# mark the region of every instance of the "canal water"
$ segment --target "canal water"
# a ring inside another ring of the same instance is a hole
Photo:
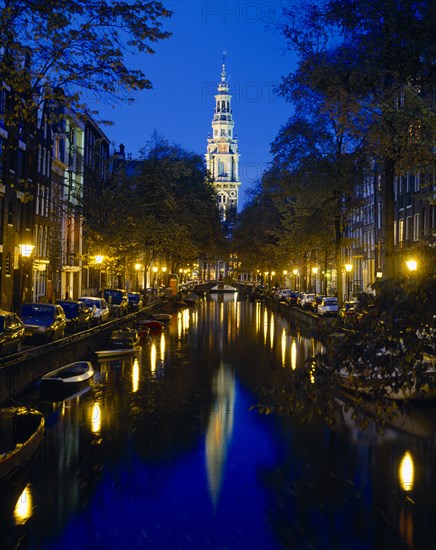
[[[338,395],[334,426],[328,426],[316,412],[309,420],[296,415],[260,414],[256,406],[268,399],[263,389],[289,384],[293,370],[307,368],[306,360],[322,350],[322,346],[261,303],[238,301],[237,297],[218,296],[174,314],[168,329],[144,344],[137,355],[100,363],[91,355],[97,374],[91,388],[61,402],[44,401],[35,389],[19,397],[25,404],[37,407],[46,417],[46,436],[38,455],[17,486],[16,505],[1,508],[0,548],[47,549],[199,549],[240,550],[311,549],[436,548],[436,446],[434,405],[421,410],[409,422],[387,428],[381,435],[370,422],[364,431],[354,424],[353,411]]]

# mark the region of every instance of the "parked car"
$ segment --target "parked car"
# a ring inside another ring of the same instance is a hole
[[[318,295],[316,294],[312,300],[310,302],[310,308],[314,313],[318,312],[318,306],[321,304],[322,300],[326,297],[323,295]]]
[[[17,352],[21,350],[21,346],[24,338],[25,327],[19,317],[14,313],[0,310],[0,355],[4,355],[8,353]]]
[[[63,308],[58,304],[34,303],[24,303],[21,309],[20,317],[25,327],[24,341],[48,342],[58,338],[63,338],[66,327],[66,317]]]
[[[309,293],[304,293],[300,298],[300,306],[304,309],[311,309],[311,305],[312,301],[315,297],[315,294]]]
[[[92,314],[93,316],[93,324],[98,325],[107,322],[110,314],[109,307],[105,299],[97,297],[80,297],[79,301],[84,303]]]
[[[336,297],[323,297],[320,304],[318,304],[317,308],[317,312],[319,316],[337,316],[338,312],[338,301]]]
[[[85,330],[90,328],[93,318],[93,314],[83,302],[71,300],[57,300],[57,304],[61,305],[64,310],[66,317],[66,330],[69,332],[77,332],[81,330]]]
[[[289,306],[294,306],[298,304],[299,297],[299,293],[292,290],[288,297],[287,301]]]
[[[127,314],[129,306],[128,298],[128,294],[126,290],[120,289],[104,289],[104,298],[108,304],[111,315],[115,317],[121,317]]]
[[[135,311],[139,311],[143,306],[143,302],[142,295],[138,292],[129,292],[128,295],[129,311],[133,312]]]
[[[357,311],[358,301],[351,300],[344,302],[339,310],[339,317],[342,323],[347,324],[354,324],[356,321],[356,317]]]

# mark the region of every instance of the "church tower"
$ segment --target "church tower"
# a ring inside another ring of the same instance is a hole
[[[239,180],[239,158],[237,137],[234,133],[234,123],[232,115],[231,98],[226,72],[225,61],[224,57],[222,66],[221,79],[218,85],[215,97],[215,106],[212,124],[212,134],[208,136],[206,159],[207,168],[211,176],[218,198],[218,206],[221,220],[224,224],[231,225],[236,222],[239,190],[241,184]]]

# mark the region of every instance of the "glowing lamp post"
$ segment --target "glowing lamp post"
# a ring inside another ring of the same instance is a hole
[[[153,288],[156,288],[156,280],[158,268],[157,266],[153,266],[152,270],[153,274]]]
[[[143,266],[139,263],[136,263],[134,266],[136,273],[136,291],[139,291],[139,273],[142,267]]]
[[[102,290],[102,265],[104,260],[104,256],[102,255],[97,255],[94,257],[94,261],[97,266],[98,266],[99,277],[98,281],[99,291],[100,293]]]
[[[318,267],[312,267],[312,271],[311,269],[314,279],[314,290],[316,294],[317,292],[317,279]]]
[[[21,303],[23,303],[30,300],[32,295],[32,277],[29,273],[30,269],[30,257],[32,256],[34,249],[34,245],[22,243],[19,247],[22,259],[22,268],[21,273],[22,277],[21,282]]]
[[[348,302],[350,300],[351,280],[351,275],[353,268],[353,264],[349,263],[348,263],[344,265],[346,273],[347,283],[347,298]]]
[[[295,281],[295,290],[297,290],[297,279],[299,274],[299,270],[297,269],[293,269],[293,273]]]

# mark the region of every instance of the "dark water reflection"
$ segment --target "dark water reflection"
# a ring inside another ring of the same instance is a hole
[[[77,396],[59,403],[41,402],[35,392],[22,398],[41,409],[46,417],[47,432],[44,445],[23,483],[23,492],[14,511],[2,512],[1,547],[60,549],[109,549],[114,548],[203,549],[380,548],[436,548],[436,468],[435,407],[422,408],[402,430],[388,428],[382,436],[371,426],[362,432],[353,425],[352,410],[339,400],[336,430],[329,429],[316,415],[309,424],[296,417],[265,416],[248,409],[260,399],[256,389],[259,385],[288,382],[291,370],[304,367],[305,358],[321,350],[320,344],[290,328],[289,323],[258,303],[240,302],[219,297],[174,316],[168,331],[145,344],[138,355],[110,362],[95,362],[97,374],[93,387]]]

